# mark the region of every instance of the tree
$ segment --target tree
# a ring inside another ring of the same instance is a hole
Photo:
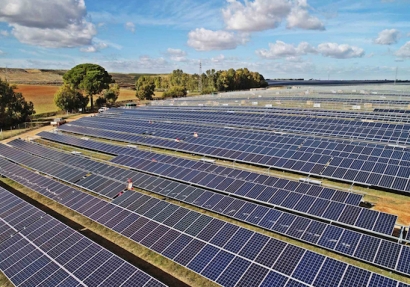
[[[11,125],[30,120],[31,115],[35,114],[34,106],[32,102],[27,102],[21,93],[15,92],[16,86],[10,84],[0,79],[0,127],[7,127]]]
[[[120,88],[118,84],[111,84],[109,88],[110,89],[108,89],[104,91],[104,95],[105,103],[109,103],[107,104],[112,105],[115,103],[119,96],[120,92]]]
[[[181,86],[173,86],[165,92],[163,96],[166,97],[178,98],[181,97],[186,97],[187,93],[187,91],[185,87]]]
[[[109,89],[109,84],[113,82],[112,78],[103,67],[95,64],[85,63],[86,64],[81,64],[74,67],[63,75],[64,83],[70,85],[72,89],[76,90],[80,90],[83,94],[90,98],[91,102],[91,110],[93,110],[93,95],[99,94],[105,89]]]
[[[83,96],[81,92],[77,90],[72,88],[70,85],[66,84],[60,87],[60,88],[54,96],[54,101],[56,105],[60,110],[73,112],[77,112],[80,108],[84,110],[87,105],[89,100],[88,98]]]
[[[136,97],[140,99],[141,100],[150,100],[154,99],[152,97],[155,93],[155,86],[154,82],[152,78],[148,76],[140,76],[136,83]]]

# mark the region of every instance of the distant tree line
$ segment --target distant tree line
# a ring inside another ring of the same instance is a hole
[[[85,110],[89,102],[91,103],[91,110],[93,110],[95,106],[100,107],[104,105],[113,105],[118,98],[120,92],[120,88],[104,68],[98,65],[86,63],[87,64],[81,64],[74,67],[63,75],[64,83],[54,97],[54,102],[58,108],[65,111],[76,112],[80,110],[80,109]],[[94,96],[97,96],[96,100],[94,102]]]
[[[0,128],[6,128],[18,124],[22,122],[30,121],[30,117],[35,114],[34,106],[32,102],[27,102],[24,98],[22,94],[15,91],[16,87],[17,86],[11,85],[7,82],[0,79]]]
[[[268,85],[263,76],[257,72],[250,71],[246,68],[234,70],[234,69],[214,71],[214,69],[208,70],[201,75],[197,74],[188,74],[179,69],[173,71],[171,74],[162,76],[149,76],[147,75],[139,77],[136,83],[136,94],[137,98],[150,100],[154,95],[154,91],[164,91],[164,97],[183,97],[187,95],[187,91],[192,92],[199,92],[203,94],[207,94],[216,92],[242,90],[267,87]],[[200,78],[202,85],[202,91],[199,86]]]

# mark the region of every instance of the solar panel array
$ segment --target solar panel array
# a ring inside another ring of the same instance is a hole
[[[156,163],[161,163],[168,167],[172,166],[180,168],[185,167],[189,169],[184,171],[187,174],[193,170],[204,171],[203,177],[213,174],[218,175],[213,181],[226,181],[225,186],[235,185],[240,188],[244,181],[284,190],[291,192],[305,193],[310,196],[317,197],[325,199],[353,205],[359,205],[362,199],[362,195],[360,194],[326,188],[316,185],[287,180],[267,175],[263,175],[250,171],[246,171],[229,167],[219,167],[211,163],[187,159],[145,151],[126,148],[121,148],[114,153],[117,155],[124,155],[136,157]],[[29,143],[22,140],[18,139],[8,143],[12,146],[46,158],[57,160],[67,164],[82,168],[86,167],[88,171],[92,170],[97,172],[107,166],[105,164],[84,158],[84,160],[79,161],[74,157],[67,156],[67,154],[51,150],[43,146]],[[66,144],[71,144],[82,148],[87,147],[104,153],[109,152],[113,153],[114,145],[81,140],[70,136],[56,135],[54,139],[62,141]],[[217,190],[215,183],[213,189]],[[205,186],[212,189],[212,186]],[[194,183],[192,180],[187,182]],[[176,177],[180,180],[183,178]],[[53,137],[54,134],[49,134]]]
[[[70,191],[58,192],[59,202],[91,219],[96,221],[188,268],[224,286],[336,286],[340,283],[344,286],[406,286],[405,284],[301,248],[266,236],[178,206],[171,216],[169,210],[165,212],[170,203],[164,208],[163,201],[156,199],[157,202],[149,201],[136,211],[132,212],[68,187]],[[1,174],[25,185],[31,186],[35,190],[47,196],[44,189],[32,183],[31,179],[37,181],[42,179],[46,182],[53,181],[0,158]],[[51,196],[56,199],[56,194]],[[81,196],[80,200],[74,199]]]
[[[30,157],[24,153],[2,144],[0,144],[0,154],[6,157],[44,173],[69,183],[88,190],[92,190],[102,196],[112,198],[116,196],[120,192],[124,190],[124,184],[116,182],[108,178],[99,176],[94,174],[90,175],[86,171],[74,168],[61,163],[53,163],[51,166],[48,162],[40,161],[36,158]],[[99,164],[98,162],[94,162],[93,168],[98,169],[98,166],[106,166],[103,164]]]
[[[406,105],[410,104],[410,102],[406,96],[404,99],[390,99],[392,98],[384,99],[355,98],[342,97],[343,95],[328,94],[331,98],[322,96],[314,97],[288,96],[273,96],[263,97],[265,96],[257,97],[253,96],[248,98],[242,97],[231,97],[203,99],[194,97],[195,98],[189,98],[179,99],[179,100],[191,105],[194,103],[210,101],[215,101],[225,103],[231,103],[235,101],[238,102],[242,100],[251,101],[265,101],[272,102],[277,101],[290,102],[305,102],[309,101],[331,103],[338,103],[359,104],[370,103],[382,105]]]
[[[128,178],[132,178],[136,187],[181,201],[205,209],[222,214],[226,216],[258,226],[265,229],[291,237],[334,251],[387,268],[392,269],[391,260],[381,259],[393,244],[395,250],[400,250],[401,245],[327,224],[269,208],[218,194],[214,194],[197,188],[144,174],[133,172],[127,172],[119,168],[109,166],[102,169],[102,173],[124,182]],[[113,202],[133,210],[142,208],[144,210],[157,204],[158,200],[145,195],[127,193]],[[58,152],[41,150],[39,145],[20,142],[20,146],[26,150],[37,150],[48,155],[55,153],[62,160],[69,162],[69,158]],[[369,241],[376,242],[372,251],[362,252],[367,246]],[[367,210],[362,221],[367,223],[373,212]],[[328,211],[337,214],[341,213],[336,207]],[[165,211],[167,206],[163,203],[158,205]],[[173,206],[169,209],[172,213],[177,207]],[[407,266],[402,268],[406,270]]]
[[[410,189],[410,171],[408,167],[410,163],[410,150],[397,146],[387,146],[358,142],[347,142],[328,139],[319,139],[289,135],[265,135],[265,140],[251,139],[257,137],[264,137],[256,132],[246,132],[221,128],[214,128],[212,135],[200,134],[198,138],[192,136],[194,129],[186,124],[185,130],[172,132],[172,124],[167,124],[167,131],[161,132],[151,132],[151,135],[137,135],[135,129],[128,124],[111,126],[107,123],[99,127],[88,128],[71,124],[61,127],[61,130],[80,134],[168,149],[225,159],[296,172],[315,175],[347,182],[379,187],[407,193]],[[155,128],[146,129],[146,123],[144,128],[137,128],[141,134]],[[250,134],[240,138],[235,135],[244,134]],[[176,142],[176,137],[183,141]],[[151,126],[159,125],[156,123]]]
[[[304,115],[321,117],[332,118],[352,119],[359,120],[366,120],[400,122],[409,122],[410,120],[405,114],[407,110],[383,109],[376,109],[372,112],[356,112],[339,110],[309,109],[275,107],[270,108],[262,107],[245,107],[237,106],[233,107],[207,106],[152,106],[148,107],[139,107],[139,109],[160,110],[158,111],[167,110],[194,111],[218,111],[234,113],[239,112],[257,113],[267,115],[273,114],[292,115]],[[105,115],[126,113],[123,108],[122,110],[112,109]]]
[[[346,205],[340,202],[345,202],[358,205],[362,196],[355,194],[351,194],[311,185],[265,176],[261,177],[254,173],[245,172],[248,183],[240,179],[236,180],[229,177],[218,176],[214,173],[203,171],[199,171],[194,174],[205,182],[201,186],[210,187],[216,191],[269,205],[273,207],[278,206],[301,213],[305,213],[331,221],[339,221],[345,224],[367,229],[390,235],[395,225],[396,216]],[[160,163],[160,155],[146,152],[127,149],[123,152],[132,153],[132,157],[143,154],[150,160],[138,160],[138,169],[143,171],[188,183],[201,185],[202,180],[183,179],[188,176],[193,177],[191,173],[198,164],[203,166],[217,168],[213,165],[186,160],[191,169],[187,170],[178,165],[169,165],[170,160],[177,160],[176,158],[168,157],[167,163]],[[27,151],[50,158],[59,160],[69,165],[78,166],[78,158],[54,153],[46,148],[16,140],[10,143]],[[94,177],[105,178],[112,177],[110,166],[98,162],[98,169],[94,169],[97,163],[89,160],[84,160],[89,163],[86,172],[92,171],[103,176],[94,175],[87,178],[91,183]],[[4,156],[21,163],[27,162],[29,157],[23,153],[8,148],[4,151],[0,151]],[[120,161],[124,159],[129,162],[130,156],[118,157],[114,162],[127,165],[134,168],[136,167]],[[269,180],[267,184],[252,183],[249,176],[253,174],[256,181],[256,176],[265,182]],[[243,171],[225,167],[226,172],[233,173],[241,175]],[[99,194],[99,190],[94,188],[100,185],[96,184],[87,185],[86,188]],[[226,188],[222,189],[214,183],[225,182]],[[126,173],[122,176],[123,182],[133,174]],[[154,172],[160,168],[162,172],[168,170],[168,173]],[[314,195],[322,195],[322,199],[316,199]],[[158,158],[158,160],[152,161],[151,157]],[[34,157],[31,161],[40,162]],[[75,183],[83,187],[84,184]],[[83,162],[80,167],[85,167]],[[245,194],[242,190],[249,191]],[[19,160],[24,157],[24,161]],[[85,181],[81,179],[80,183]]]
[[[0,187],[0,269],[15,286],[70,286],[159,286],[166,286],[155,279],[128,263],[62,223],[4,189]]]
[[[406,124],[400,124],[377,122],[350,120],[335,118],[304,116],[273,114],[269,114],[238,112],[233,113],[206,111],[208,112],[194,111],[161,111],[145,109],[141,110],[137,110],[125,110],[121,116],[108,123],[113,124],[120,124],[128,120],[142,120],[146,123],[147,120],[155,120],[181,122],[189,122],[195,129],[207,130],[201,124],[238,127],[297,133],[353,139],[392,143],[409,144],[410,125]],[[79,124],[83,122],[92,123],[105,123],[108,119],[112,119],[112,115],[108,114],[97,117],[82,118],[74,123]],[[173,130],[180,125],[173,123]]]

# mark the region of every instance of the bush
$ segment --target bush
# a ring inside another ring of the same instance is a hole
[[[173,98],[186,97],[187,93],[187,91],[185,87],[181,86],[174,86],[169,89],[167,90],[169,91],[164,92],[164,98],[172,97]]]

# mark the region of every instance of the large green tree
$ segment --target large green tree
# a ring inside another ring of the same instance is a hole
[[[140,76],[136,82],[136,97],[141,100],[152,100],[155,90],[155,86],[153,78],[148,76]]]
[[[27,102],[24,98],[22,94],[15,91],[16,87],[14,85],[10,85],[8,82],[0,80],[0,124],[1,128],[7,127],[18,123],[30,120],[31,115],[35,114],[34,106],[32,102]]]
[[[54,102],[59,109],[64,111],[77,112],[80,108],[84,110],[87,105],[89,100],[88,97],[84,97],[78,90],[74,89],[70,86],[70,85],[66,84],[62,86],[61,86],[54,96]]]
[[[76,90],[80,90],[84,95],[90,98],[91,102],[91,111],[94,107],[93,96],[101,93],[105,89],[109,89],[109,84],[113,82],[112,78],[104,68],[96,64],[84,63],[86,64],[81,64],[74,67],[63,75],[64,83],[70,85],[72,89]]]

